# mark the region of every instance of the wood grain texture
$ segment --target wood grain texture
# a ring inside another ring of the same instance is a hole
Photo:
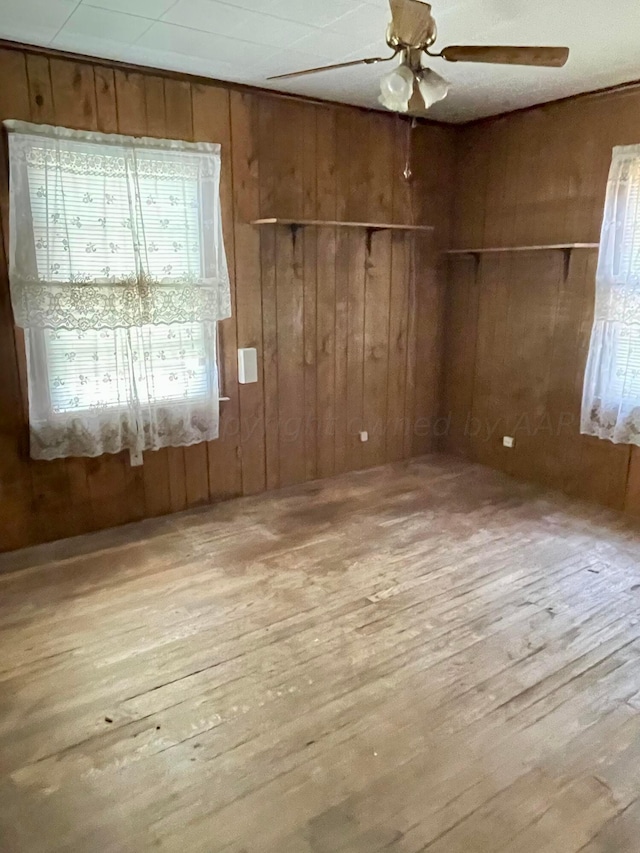
[[[415,312],[431,306],[441,278],[432,255],[427,268],[407,263],[409,255],[422,257],[432,241],[449,239],[456,130],[425,125],[415,129],[410,139],[415,161],[427,156],[438,172],[418,169],[411,185],[401,178],[408,123],[353,108],[296,102],[152,72],[128,71],[105,62],[76,62],[34,50],[0,49],[0,119],[14,118],[107,132],[220,142],[223,154],[221,198],[225,241],[232,282],[233,317],[219,326],[223,394],[219,440],[205,445],[146,453],[143,468],[131,469],[127,454],[49,463],[29,460],[23,340],[12,324],[7,277],[8,195],[4,146],[0,152],[4,166],[0,194],[3,240],[0,275],[0,515],[10,521],[0,530],[1,551],[316,478],[409,456],[424,447],[413,440],[414,420],[423,401],[437,413],[438,389],[416,386],[437,381],[433,370],[423,374],[405,366],[409,354],[428,353],[435,359],[441,332],[433,322],[417,322]],[[291,220],[389,221],[406,226],[438,225],[438,232],[391,232],[328,228],[254,227],[250,221],[271,216]],[[237,346],[258,348],[260,382],[245,386],[237,385]],[[399,418],[407,423],[402,441],[387,437],[385,429]],[[364,448],[357,436],[361,428],[371,432],[371,443]],[[400,297],[400,306],[391,301],[392,292]]]
[[[452,457],[430,456],[85,536],[0,556],[0,705],[0,834],[3,849],[15,853],[166,851],[204,853],[637,853],[640,824],[639,541],[637,524],[623,515],[577,501]]]
[[[590,248],[595,249],[599,248],[599,243],[571,243],[567,244],[557,244],[534,246],[536,245],[483,248],[472,248],[447,250],[444,254],[451,255],[467,255],[484,254],[526,252],[537,251],[560,250],[564,250],[584,248]]]
[[[444,449],[588,499],[640,515],[639,458],[626,447],[579,435],[581,396],[593,315],[598,242],[613,146],[640,142],[640,93],[630,91],[548,105],[463,128],[458,138],[457,170],[452,250],[476,247],[484,252],[474,257],[449,254],[444,354],[446,359],[441,411],[450,423],[441,445]],[[517,438],[513,451],[501,447],[504,434]],[[511,252],[498,252],[492,247],[512,247]]]
[[[331,220],[317,220],[274,218],[264,218],[254,220],[250,223],[255,226],[284,225],[306,227],[330,227],[351,228],[377,230],[390,230],[426,232],[430,232],[435,230],[434,226],[419,226],[390,223],[386,222],[382,219],[368,222],[355,222]]]

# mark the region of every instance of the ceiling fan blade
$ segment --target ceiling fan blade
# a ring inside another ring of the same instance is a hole
[[[444,49],[440,55],[445,59],[452,62],[472,62],[549,67],[563,67],[567,62],[569,55],[569,48],[563,47],[491,46],[451,46]]]
[[[435,38],[435,22],[431,13],[431,5],[421,0],[389,0],[392,14],[392,20],[390,33],[392,40],[400,43],[404,46],[415,47],[421,47],[427,44],[431,44]]]
[[[362,59],[341,63],[324,66],[283,74],[267,77],[268,80],[286,79],[318,73],[325,71],[351,67],[363,64],[371,65],[392,60],[397,54],[397,52],[388,57],[375,57]]]

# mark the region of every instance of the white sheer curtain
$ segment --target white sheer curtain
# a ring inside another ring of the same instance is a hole
[[[32,457],[42,459],[183,445],[215,439],[218,434],[218,385],[216,361],[216,322],[231,315],[230,293],[219,202],[220,150],[218,145],[87,133],[10,121],[5,123],[9,132],[10,166],[10,283],[15,322],[26,331]]]
[[[595,315],[584,385],[581,432],[615,442],[640,445],[640,145],[615,148],[608,183],[597,276]]]

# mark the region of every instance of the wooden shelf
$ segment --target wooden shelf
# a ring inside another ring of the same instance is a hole
[[[355,222],[323,220],[308,220],[272,218],[264,218],[251,221],[251,224],[256,226],[277,225],[296,227],[314,226],[315,227],[333,227],[362,228],[376,230],[391,230],[414,231],[426,232],[434,230],[434,226],[409,225],[371,222]]]
[[[563,244],[555,244],[524,246],[485,248],[455,249],[446,251],[445,254],[452,255],[474,255],[496,253],[503,253],[522,252],[552,250],[592,249],[599,248],[599,243],[567,243]]]

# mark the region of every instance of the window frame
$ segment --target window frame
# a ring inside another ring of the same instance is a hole
[[[62,421],[66,418],[88,414],[93,411],[93,407],[82,406],[62,412],[54,407],[47,344],[45,339],[46,329],[24,329],[24,340],[25,356],[28,361],[35,354],[46,370],[46,379],[42,376],[42,383],[46,382],[46,387],[37,389],[40,396],[46,395],[47,411],[47,418],[53,421]],[[217,392],[218,401],[230,399],[223,396],[221,368],[223,361],[221,349],[221,336],[218,327],[219,321],[212,321],[210,334],[205,321],[194,321],[200,323],[203,329],[207,359],[205,370],[209,374],[214,370],[216,378],[215,388]],[[203,202],[201,188],[197,184],[198,207],[197,211],[200,240],[199,250],[203,264],[206,250],[204,238],[205,228],[203,217]],[[200,394],[184,398],[178,397],[152,403],[151,407],[157,410],[167,405],[178,406],[183,402],[190,405],[206,399],[208,395]],[[33,230],[31,234],[31,251],[36,267],[36,232],[38,227],[32,211]],[[127,410],[127,404],[119,403],[104,407],[114,413],[121,413]],[[24,381],[29,399],[31,394],[28,380],[29,370],[24,375]],[[207,342],[207,338],[211,333],[214,337],[213,343]],[[87,192],[92,191],[88,185]],[[28,186],[31,192],[31,181]]]

